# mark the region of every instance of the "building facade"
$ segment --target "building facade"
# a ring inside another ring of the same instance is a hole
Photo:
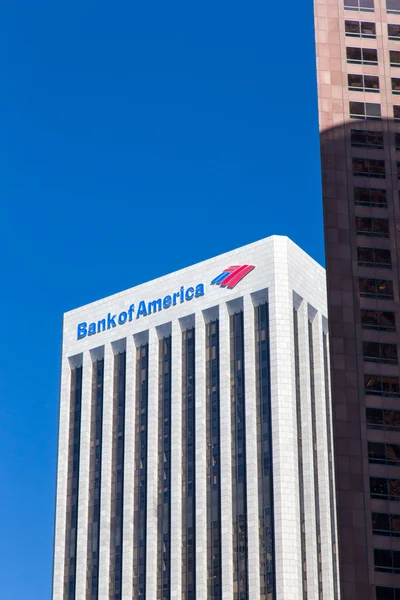
[[[335,504],[325,271],[288,238],[274,236],[69,312],[64,315],[53,585],[53,600],[298,600],[339,599]]]
[[[400,387],[398,357],[400,204],[399,199],[400,151],[400,0],[315,0],[315,17],[318,90],[330,334],[334,435],[335,443],[339,547],[342,596],[344,600],[400,600]]]

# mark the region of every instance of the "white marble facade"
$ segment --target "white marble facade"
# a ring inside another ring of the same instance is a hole
[[[149,373],[146,578],[146,600],[157,600],[157,522],[158,356],[157,345],[166,325],[172,336],[171,543],[171,599],[182,599],[181,532],[181,367],[181,332],[189,323],[195,327],[196,431],[196,600],[207,600],[207,559],[205,381],[205,325],[210,314],[218,316],[220,331],[220,382],[222,599],[234,600],[232,557],[231,440],[229,362],[229,314],[239,303],[244,314],[247,527],[248,543],[248,600],[260,600],[257,458],[257,421],[255,397],[255,361],[254,306],[267,300],[269,308],[274,516],[274,548],[276,600],[338,600],[338,590],[335,584],[337,557],[332,553],[336,535],[333,525],[328,462],[333,450],[328,448],[327,427],[331,426],[327,411],[322,339],[327,326],[326,278],[324,269],[286,237],[273,236],[68,312],[64,316],[61,381],[53,592],[53,600],[64,600],[64,577],[70,386],[70,369],[83,364],[76,585],[76,600],[87,600],[86,569],[87,541],[91,365],[98,355],[104,357],[104,391],[101,488],[100,560],[98,600],[109,600],[110,513],[113,363],[115,354],[122,346],[127,352],[124,481],[122,600],[132,600],[133,488],[135,404],[135,348],[144,338],[149,344]],[[297,310],[301,417],[302,472],[304,501],[304,544],[301,540],[298,414],[299,399],[296,390],[293,309]],[[256,267],[232,289],[210,284],[227,267],[244,264]],[[309,321],[312,328],[315,413],[315,441],[312,426],[309,343]],[[78,325],[86,322],[86,332],[102,329],[103,318],[107,329],[78,338]],[[198,286],[196,295],[181,302],[181,286],[186,291]],[[143,314],[143,308],[157,299],[150,314]],[[315,494],[315,472],[318,478],[318,495]],[[317,520],[321,538],[317,544]],[[304,596],[304,579],[308,592]],[[316,512],[316,496],[320,507]]]

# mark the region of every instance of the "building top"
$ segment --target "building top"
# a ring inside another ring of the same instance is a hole
[[[63,356],[71,356],[149,329],[219,305],[276,285],[293,290],[308,301],[316,309],[326,315],[326,293],[325,270],[286,236],[271,236],[118,293],[65,313],[63,337]]]

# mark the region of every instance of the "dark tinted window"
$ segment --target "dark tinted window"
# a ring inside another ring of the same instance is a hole
[[[383,132],[368,131],[357,129],[351,129],[351,142],[352,146],[357,147],[362,147],[380,149],[384,148],[384,143]]]
[[[359,235],[363,235],[376,237],[380,237],[389,238],[389,224],[388,219],[384,219],[371,217],[356,217],[356,233]]]
[[[365,91],[370,92],[379,93],[379,76],[356,74],[348,74],[348,86],[350,91]],[[400,92],[400,79],[399,81],[399,94]],[[396,78],[392,78],[392,81]]]
[[[399,13],[400,11],[400,0],[386,0],[386,4],[387,12],[392,13]]]
[[[396,78],[392,77],[391,79],[392,85],[392,92],[395,94],[400,94],[400,78]]]
[[[376,28],[375,23],[369,22],[365,22],[345,20],[345,32],[346,36],[351,37],[372,38],[376,38]]]
[[[393,115],[395,122],[396,120],[399,121],[400,119],[400,106],[396,105],[394,105],[393,108]]]
[[[400,588],[385,587],[377,586],[376,589],[376,600],[400,600]]]
[[[381,119],[381,105],[378,103],[374,103],[354,102],[350,101],[349,104],[349,110],[350,118],[357,119],[366,119],[368,120]]]
[[[395,316],[394,312],[388,311],[383,311],[363,309],[361,311],[361,324],[364,329],[373,329],[385,331],[395,331],[396,328],[395,323]]]
[[[382,268],[391,268],[391,255],[390,250],[386,249],[382,249],[365,247],[357,247],[357,258],[359,267],[360,266]]]
[[[368,206],[372,206],[387,207],[386,189],[378,189],[359,187],[354,187],[354,198],[355,204],[363,205]]]
[[[393,299],[393,282],[389,280],[372,279],[364,278],[359,278],[359,285],[360,295],[363,297],[373,297],[380,298]]]
[[[366,415],[367,425],[369,429],[382,429],[388,431],[396,431],[400,429],[400,410],[395,410],[379,408],[375,408],[368,407],[366,410]]]
[[[385,161],[383,160],[372,159],[358,158],[353,158],[352,161],[353,174],[356,176],[368,177],[379,178],[385,178]]]
[[[378,442],[373,442],[369,441],[368,444],[368,450],[369,462],[372,464],[377,464],[396,465],[400,464],[400,446],[395,444],[390,444]]]
[[[397,344],[374,342],[365,341],[362,342],[363,350],[363,357],[365,361],[382,363],[397,364],[398,360],[397,353]]]
[[[378,57],[376,49],[363,48],[355,47],[347,47],[346,50],[347,62],[352,63],[370,65],[378,65]]]
[[[390,479],[379,477],[370,477],[370,494],[372,499],[381,499],[393,501],[400,501],[400,479]]]
[[[390,50],[389,53],[390,62],[390,66],[395,67],[399,67],[400,65],[400,51],[394,50]]]
[[[394,40],[400,40],[400,25],[398,24],[388,24],[388,35],[389,39]]]
[[[344,9],[347,10],[356,10],[372,12],[374,11],[374,0],[344,0]]]
[[[396,397],[400,395],[400,389],[399,378],[396,376],[386,376],[382,375],[364,374],[364,385],[365,393],[370,395],[385,396],[396,396]]]
[[[374,549],[374,556],[375,570],[379,572],[400,573],[400,551],[383,549]]]

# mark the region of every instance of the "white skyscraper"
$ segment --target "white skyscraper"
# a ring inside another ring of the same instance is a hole
[[[335,506],[329,378],[325,270],[288,239],[275,235],[64,314],[53,590],[53,600],[313,600],[338,599]]]

